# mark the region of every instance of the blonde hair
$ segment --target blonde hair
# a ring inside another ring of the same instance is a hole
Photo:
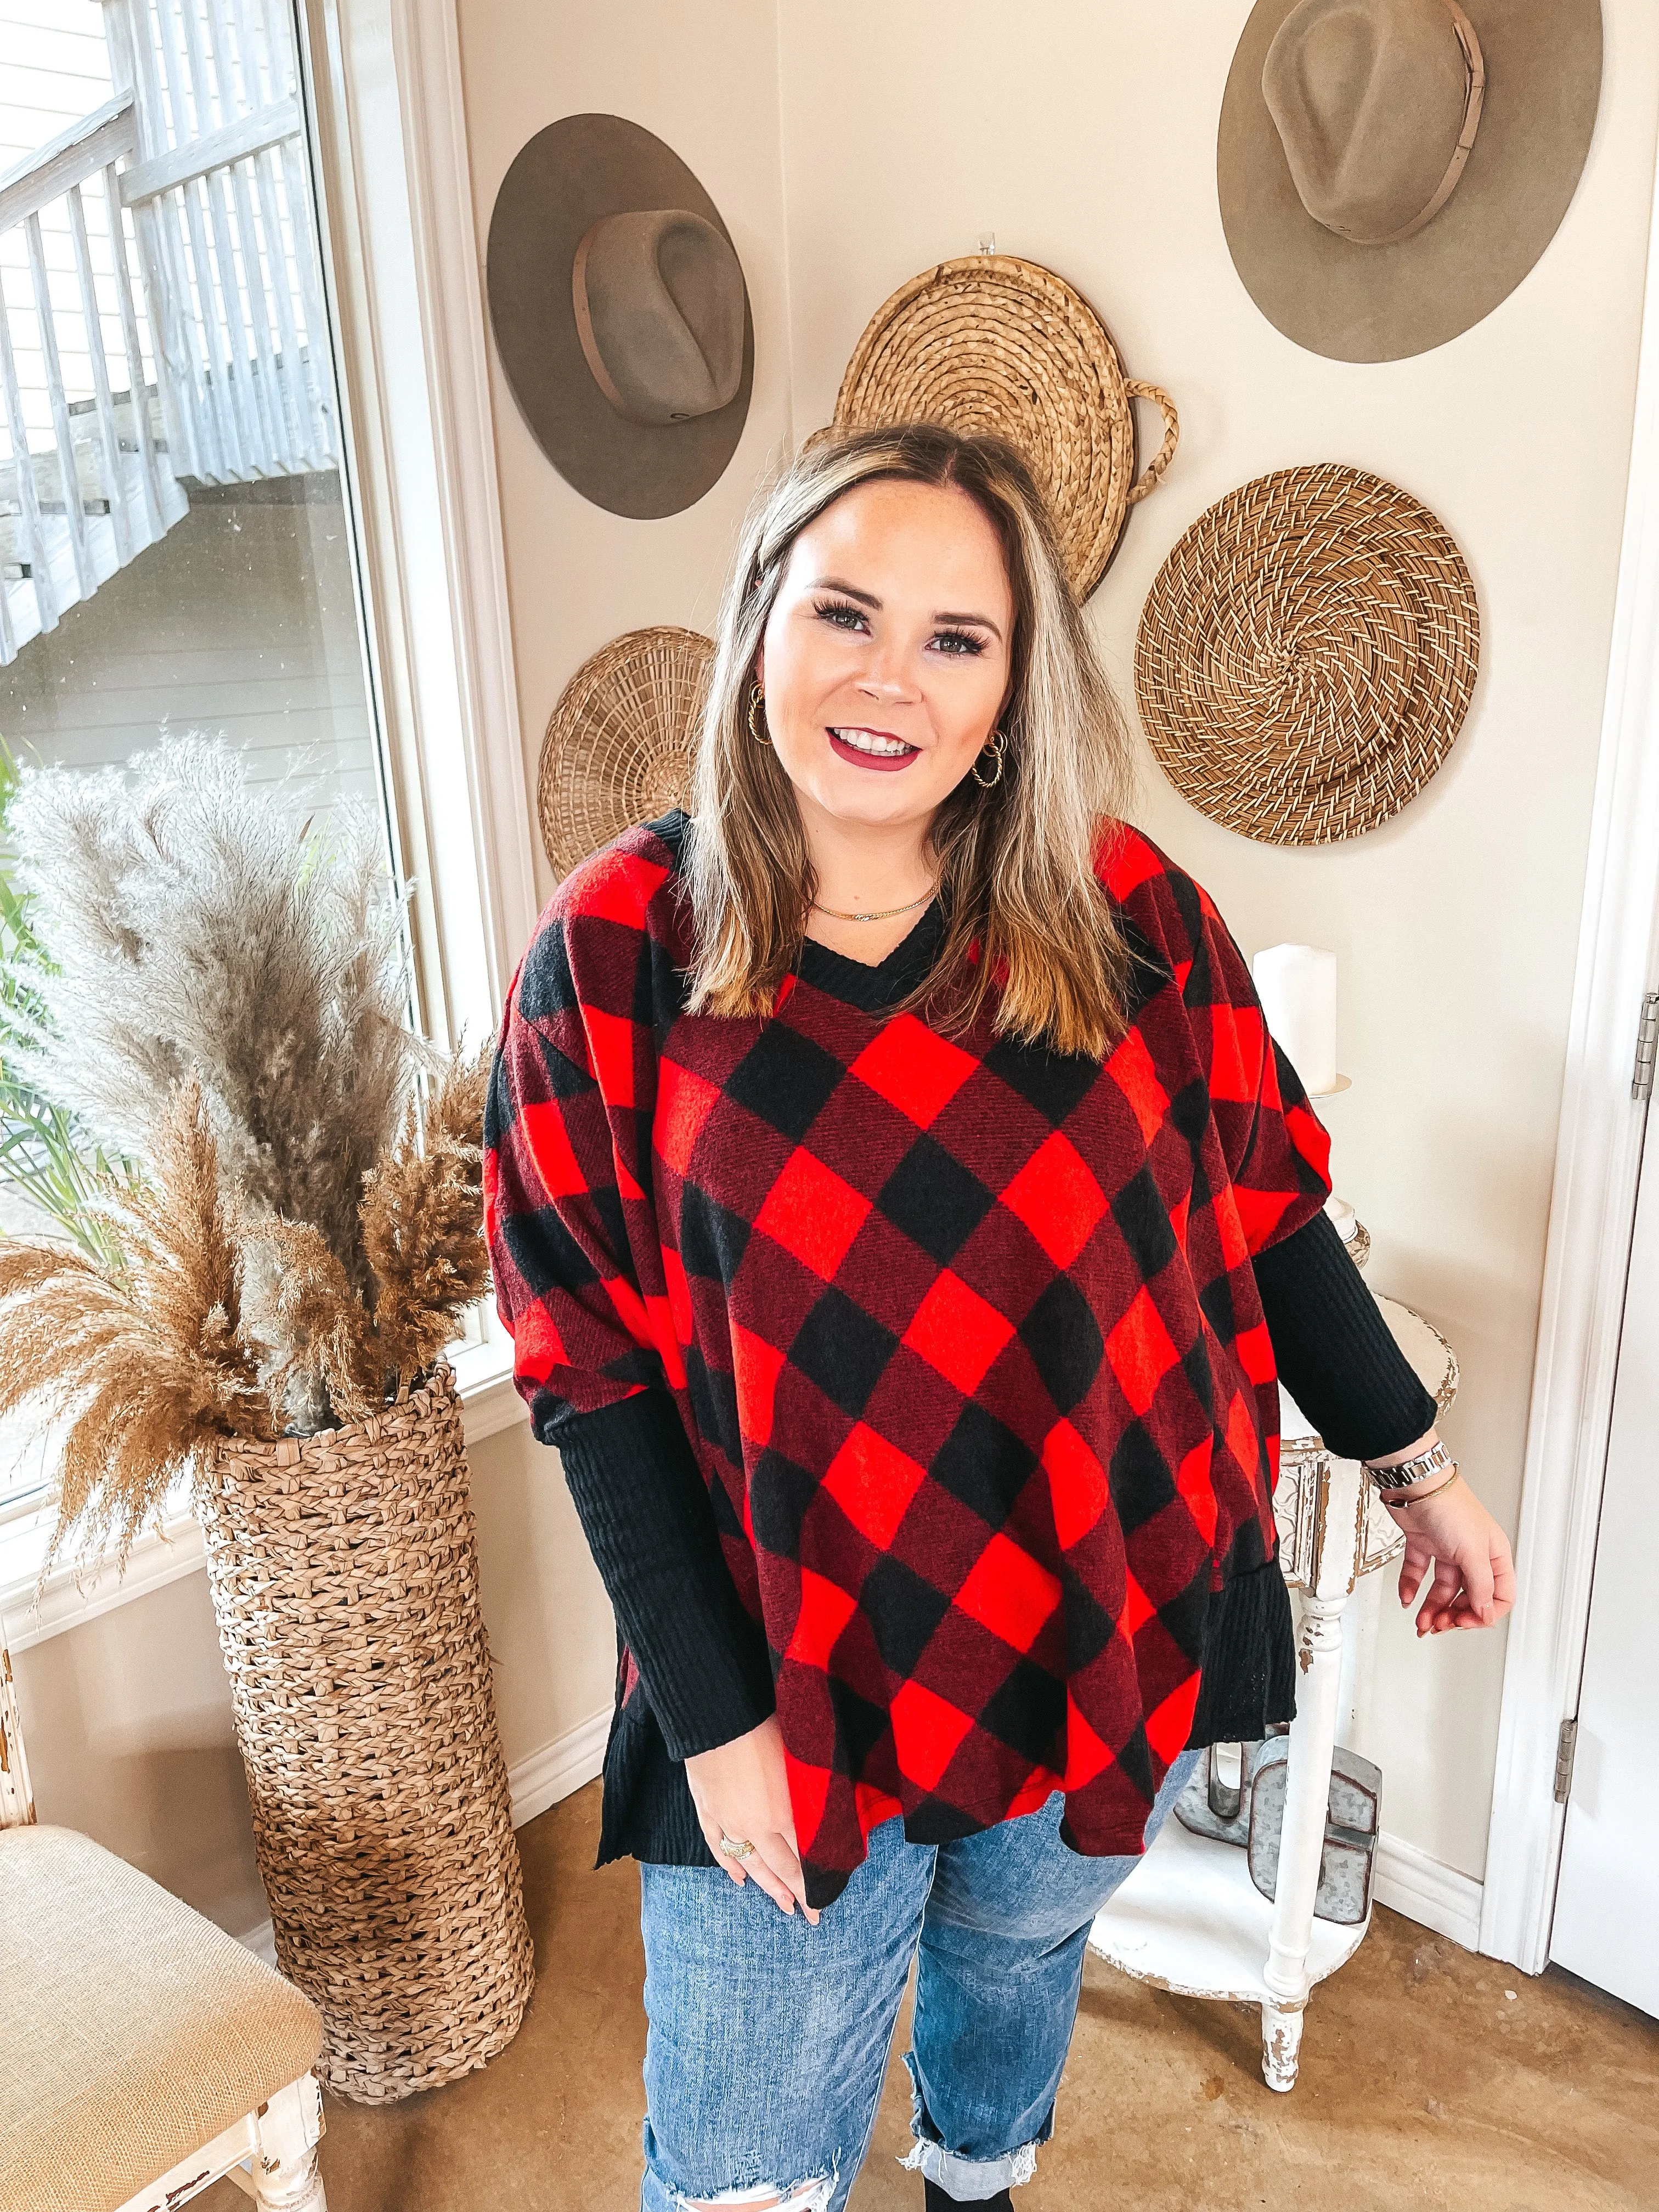
[[[799,533],[854,486],[884,477],[962,489],[986,514],[1001,544],[1014,602],[1011,689],[1000,724],[1006,738],[1001,779],[988,790],[969,776],[942,802],[929,832],[946,927],[933,972],[905,1004],[958,1032],[990,1006],[994,1032],[1016,1041],[1102,1058],[1124,1032],[1128,951],[1093,866],[1101,834],[1121,813],[1129,781],[1127,728],[1065,574],[1042,498],[1023,460],[1002,441],[918,424],[821,435],[803,450],[750,511],[724,598],[695,766],[687,876],[697,943],[690,970],[690,1010],[724,1016],[765,1015],[799,957],[808,907],[817,889],[792,785],[772,746],[757,744],[747,728],[755,665],[788,555]]]

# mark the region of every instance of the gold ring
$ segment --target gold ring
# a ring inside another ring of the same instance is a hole
[[[722,1832],[719,1846],[723,1853],[735,1859],[742,1859],[752,1854],[755,1849],[753,1843],[748,1839],[734,1838]]]

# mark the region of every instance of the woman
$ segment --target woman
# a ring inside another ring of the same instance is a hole
[[[750,521],[726,597],[696,771],[695,810],[632,830],[568,877],[548,907],[510,991],[486,1117],[486,1210],[499,1301],[538,1437],[556,1446],[619,1621],[620,1665],[599,1856],[641,1860],[648,2021],[643,2204],[840,2212],[867,2147],[893,2024],[915,1957],[914,2153],[930,2206],[1007,2200],[1050,2132],[1091,1921],[1166,1815],[1202,1744],[1257,1737],[1293,1712],[1292,1632],[1272,1522],[1279,1372],[1334,1448],[1389,1471],[1408,1547],[1401,1588],[1425,1634],[1495,1620],[1513,1595],[1505,1540],[1437,1449],[1431,1401],[1399,1353],[1326,1216],[1328,1139],[1265,1030],[1243,961],[1206,894],[1122,820],[1127,739],[1025,467],[1000,443],[917,426],[823,441],[799,457]]]

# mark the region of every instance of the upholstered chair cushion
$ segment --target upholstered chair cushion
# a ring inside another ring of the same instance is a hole
[[[10,2212],[111,2212],[311,2067],[322,2044],[321,2019],[307,1998],[241,1945],[154,1882],[80,1833],[49,1826],[0,1830],[0,2203]]]

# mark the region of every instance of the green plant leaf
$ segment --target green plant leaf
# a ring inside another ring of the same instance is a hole
[[[88,1210],[88,1200],[112,1179],[131,1190],[143,1186],[138,1164],[125,1158],[112,1164],[96,1146],[88,1153],[70,1116],[28,1083],[18,1069],[18,1047],[27,1024],[46,1019],[45,1002],[31,977],[52,974],[52,964],[29,923],[27,898],[11,878],[5,842],[6,818],[20,779],[19,762],[0,734],[0,1182],[12,1185],[59,1226],[88,1256],[110,1267],[123,1264],[119,1248],[106,1223]]]

